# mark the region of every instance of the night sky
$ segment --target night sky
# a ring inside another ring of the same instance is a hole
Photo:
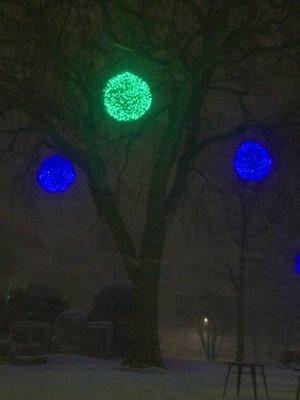
[[[280,209],[284,210],[272,229],[274,234],[253,242],[251,250],[258,259],[249,268],[253,289],[257,285],[255,272],[267,270],[294,282],[299,278],[294,272],[294,254],[299,251],[299,140],[294,119],[295,90],[294,61],[279,66],[271,55],[262,60],[257,56],[240,66],[233,65],[231,70],[216,70],[212,86],[201,111],[202,125],[199,131],[199,139],[240,126],[248,127],[237,138],[210,148],[201,156],[190,176],[188,190],[174,220],[171,225],[165,248],[161,281],[161,311],[172,318],[184,318],[184,311],[176,312],[178,303],[184,303],[187,316],[196,293],[208,286],[217,291],[228,291],[230,287],[226,274],[228,264],[236,265],[238,252],[228,225],[237,224],[238,209],[225,195],[238,195],[244,186],[234,173],[232,162],[237,147],[245,139],[258,139],[269,147],[274,159],[274,168],[264,187],[266,193],[262,198],[254,226],[259,227],[264,221],[258,216],[263,214],[270,218]],[[60,152],[36,136],[23,135],[17,147],[18,156],[1,165],[0,183],[1,235],[1,285],[3,290],[35,280],[44,281],[62,289],[74,308],[88,309],[93,301],[93,296],[99,287],[126,281],[126,275],[116,248],[104,223],[100,220],[89,192],[85,174],[76,166],[77,180],[65,193],[47,193],[38,186],[36,176],[39,165],[44,158]],[[127,141],[128,148],[114,139],[130,132],[129,128],[109,130],[111,120],[105,120],[101,138],[103,156],[107,163],[113,188],[130,234],[135,243],[140,243],[145,215],[146,196],[152,157],[161,131],[166,122],[163,118],[157,126],[146,127],[142,134],[138,134],[139,125],[134,125],[130,134],[134,139]],[[156,75],[159,68],[149,71],[149,66],[143,71],[154,88],[154,109],[158,108],[165,100],[160,94],[159,80]],[[246,87],[242,105],[238,99],[239,82],[234,81],[222,87],[222,82],[232,75],[246,72],[243,83]],[[20,119],[8,114],[2,126],[15,127]],[[3,145],[9,140],[9,134],[0,138]],[[132,65],[133,60],[126,61],[122,68]],[[127,148],[131,156],[127,160]]]
[[[88,190],[85,176],[77,166],[77,180],[65,193],[47,193],[37,184],[36,175],[41,160],[54,152],[43,149],[35,158],[26,176],[19,173],[16,166],[9,164],[2,168],[3,177],[1,194],[2,278],[2,287],[4,291],[17,285],[24,285],[33,280],[43,281],[62,289],[74,308],[89,309],[93,301],[93,296],[101,286],[121,283],[127,280],[119,255],[105,226],[98,216]],[[189,190],[175,220],[172,224],[166,245],[161,282],[161,312],[174,321],[190,316],[190,309],[197,294],[207,287],[226,293],[230,287],[226,274],[226,263],[237,263],[237,249],[228,228],[228,216],[236,215],[235,203],[224,201],[224,195],[214,188],[221,183],[227,193],[235,193],[242,183],[234,175],[232,159],[239,140],[227,143],[225,150],[220,146],[207,152],[197,167]],[[297,280],[293,267],[292,251],[297,251],[297,235],[299,231],[299,194],[296,190],[296,182],[299,177],[296,153],[288,147],[284,147],[280,166],[276,165],[271,174],[270,181],[280,177],[280,187],[264,197],[262,204],[268,215],[282,205],[287,207],[280,223],[275,223],[274,228],[277,238],[271,237],[269,243],[261,240],[255,241],[253,254],[257,253],[258,262],[255,271],[270,270],[287,280]],[[138,222],[143,213],[144,192],[142,183],[136,200],[128,192],[124,194],[125,198],[122,209],[130,227],[132,236],[138,241],[141,227]],[[139,170],[129,169],[131,183],[142,178],[141,157],[138,157]],[[20,161],[20,170],[27,161],[26,157]],[[183,302],[184,306],[178,314],[177,307]],[[279,169],[285,160],[287,167]],[[196,171],[205,171],[205,179],[201,174]],[[258,226],[260,221],[254,221],[254,226]],[[250,273],[253,265],[249,266]]]

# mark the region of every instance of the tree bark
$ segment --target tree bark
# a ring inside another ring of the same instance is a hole
[[[237,353],[236,357],[237,361],[244,361],[245,351],[245,271],[243,267],[239,272],[239,284],[237,312]]]
[[[247,235],[249,223],[249,209],[247,204],[242,203],[242,217],[241,232],[240,253],[238,269],[238,274],[237,303],[237,352],[236,357],[237,361],[244,361],[245,353],[245,315],[246,293],[246,258],[245,260],[246,249]]]
[[[123,362],[123,367],[138,368],[156,367],[165,368],[160,348],[158,332],[158,300],[159,282],[158,278],[144,275],[143,277],[139,277],[134,283],[133,289],[134,297],[134,310],[132,318],[132,324],[130,344],[129,349],[129,353],[125,358]]]
[[[134,299],[134,312],[132,320],[131,340],[129,353],[122,365],[134,368],[139,368],[156,367],[165,368],[160,348],[158,332],[158,319],[159,283],[161,268],[161,262],[167,229],[165,216],[161,206],[154,210],[154,204],[158,205],[163,197],[165,196],[158,192],[159,196],[152,198],[153,204],[148,207],[148,215],[140,255],[139,271],[131,280],[133,285]]]

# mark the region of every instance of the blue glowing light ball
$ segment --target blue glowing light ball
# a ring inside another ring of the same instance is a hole
[[[69,188],[71,184],[75,181],[76,177],[76,173],[74,168],[72,162],[66,158],[58,155],[54,155],[44,160],[41,164],[37,174],[37,179],[39,184],[45,191],[50,192],[63,192]]]
[[[242,179],[250,181],[255,181],[257,182],[262,180],[270,174],[272,166],[272,159],[270,155],[268,150],[263,146],[259,144],[252,141],[248,141],[241,144],[236,153],[234,161],[234,166],[237,173]]]
[[[296,273],[300,274],[300,253],[296,255],[295,264]]]

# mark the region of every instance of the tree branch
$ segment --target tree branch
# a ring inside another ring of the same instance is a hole
[[[205,138],[195,143],[191,142],[186,144],[186,147],[179,160],[177,166],[177,170],[174,182],[172,187],[169,193],[167,203],[167,213],[170,218],[175,212],[182,198],[186,188],[188,180],[188,177],[193,165],[202,151],[204,151],[207,147],[227,141],[239,135],[245,127],[243,126],[239,126],[232,130],[213,136],[209,138]]]

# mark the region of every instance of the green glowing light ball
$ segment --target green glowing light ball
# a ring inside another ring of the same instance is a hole
[[[109,115],[119,121],[128,121],[137,120],[145,114],[150,107],[152,100],[150,89],[147,83],[137,76],[129,72],[124,72],[126,73],[119,74],[109,80],[104,90],[104,105]]]

